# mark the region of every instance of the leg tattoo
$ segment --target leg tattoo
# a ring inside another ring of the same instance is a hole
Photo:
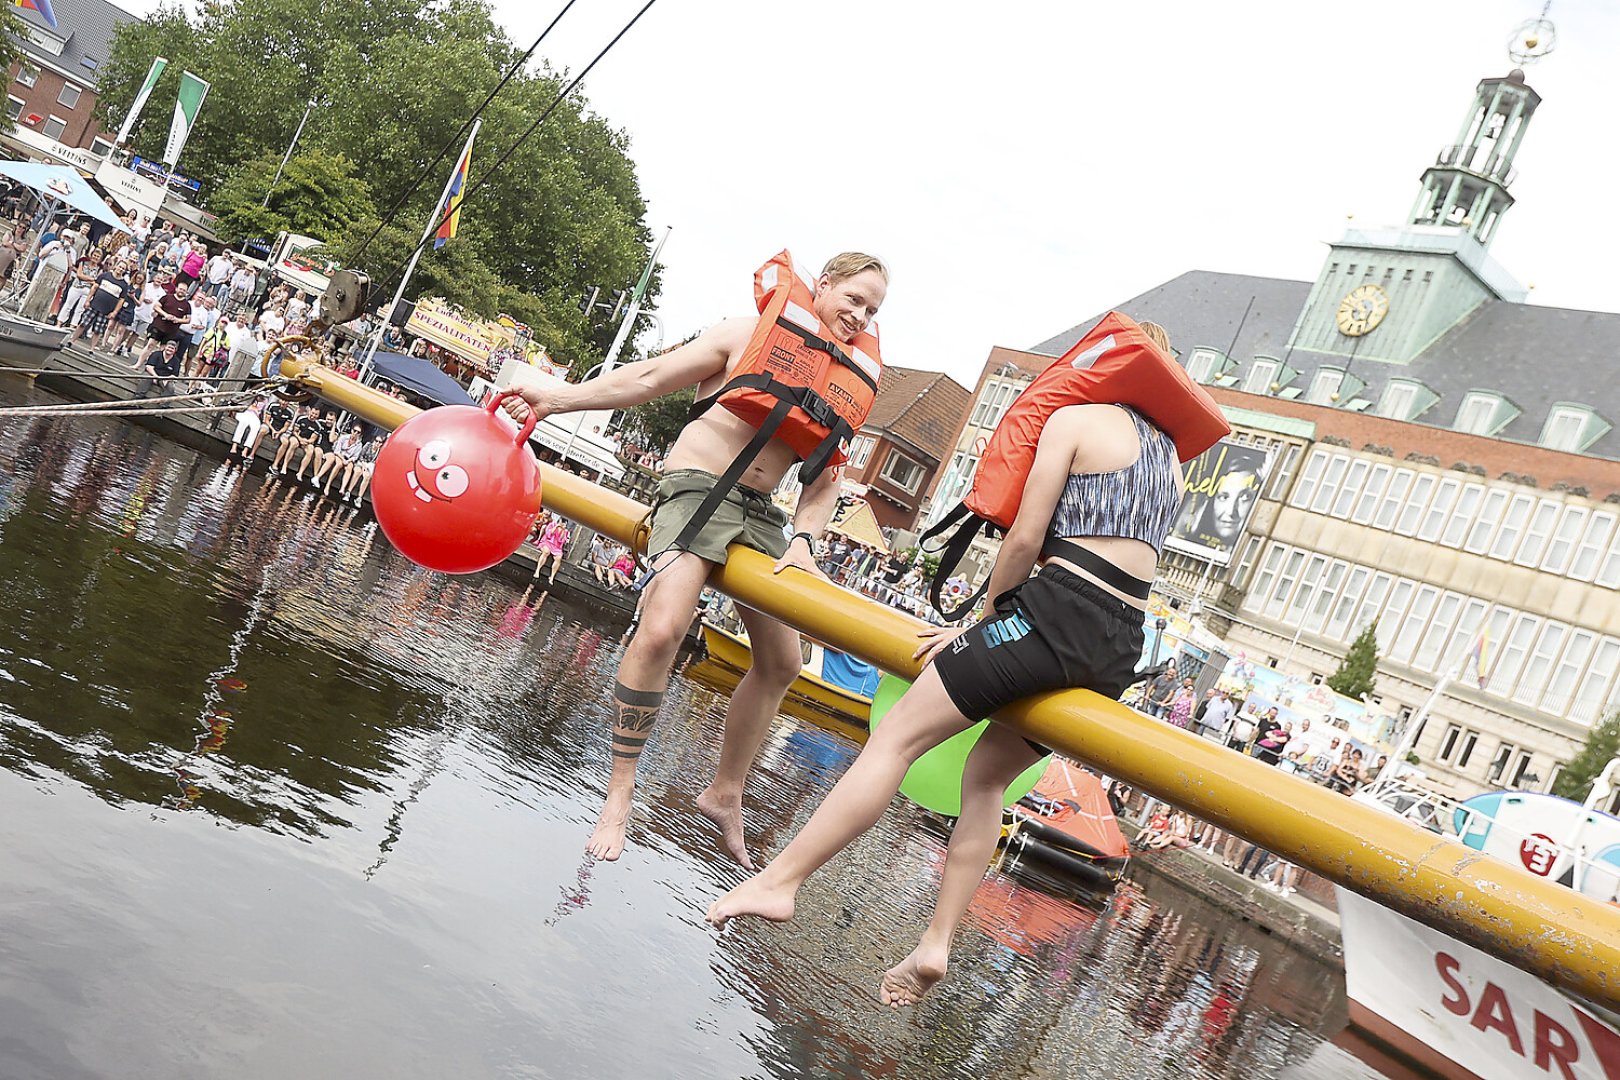
[[[655,724],[657,712],[664,695],[662,691],[640,691],[627,688],[621,683],[616,683],[614,696],[617,707],[617,715],[612,734],[612,750],[614,757],[633,761],[639,758]]]

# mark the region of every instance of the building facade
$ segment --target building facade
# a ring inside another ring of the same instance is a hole
[[[1118,305],[1117,310],[1167,327],[1180,362],[1218,400],[1234,430],[1231,441],[1267,451],[1268,468],[1247,524],[1224,563],[1166,550],[1158,588],[1192,603],[1234,653],[1310,684],[1333,672],[1362,628],[1376,626],[1380,663],[1372,706],[1393,718],[1395,732],[1414,732],[1417,757],[1437,784],[1463,796],[1498,786],[1548,789],[1598,721],[1620,707],[1620,442],[1620,382],[1602,376],[1620,355],[1620,315],[1526,305],[1524,290],[1487,252],[1512,199],[1514,163],[1540,98],[1518,70],[1479,82],[1457,135],[1422,173],[1420,192],[1404,225],[1351,231],[1333,245],[1314,283],[1194,270]],[[997,349],[981,378],[972,416],[994,427],[1002,384],[1015,387],[1078,341],[1100,314],[1024,352]],[[964,423],[930,515],[943,514],[966,488],[989,430]]]
[[[885,368],[873,409],[856,437],[851,442],[844,482],[845,491],[866,497],[881,527],[908,531],[916,528],[926,493],[930,490],[969,400],[968,391],[945,374],[891,366]]]
[[[33,9],[18,9],[16,13],[26,35],[18,39],[25,57],[9,70],[5,116],[16,126],[11,136],[16,150],[95,170],[92,161],[104,158],[112,151],[111,137],[103,133],[94,116],[99,68],[107,61],[116,25],[137,18],[104,0],[59,0],[52,5],[58,24],[53,28]]]

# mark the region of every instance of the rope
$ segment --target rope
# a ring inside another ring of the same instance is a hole
[[[127,372],[107,372],[91,370],[79,371],[67,368],[38,368],[0,367],[0,374],[23,375],[64,375],[76,378],[91,378],[116,380],[120,379],[133,380],[154,378],[144,373]],[[223,379],[205,379],[211,383],[232,383],[251,384],[265,381],[257,377]]]
[[[106,417],[172,415],[222,412],[237,408],[236,403],[210,406],[157,408],[159,409],[139,408],[111,409],[64,414],[60,412],[48,412],[49,407],[20,407],[0,409],[0,419],[45,415],[59,418],[72,417]]]
[[[128,405],[128,400],[114,399],[109,401],[67,403],[51,405],[0,408],[0,415],[10,414],[17,409],[36,410],[42,414],[80,412],[91,412]],[[227,395],[242,397],[242,391],[208,391],[141,399],[144,404],[151,405],[178,402],[202,401]]]
[[[373,291],[382,292],[400,277],[412,258],[427,244],[454,213],[464,209],[473,196],[500,170],[513,155],[576,89],[586,76],[650,9],[657,0],[648,0],[642,7],[558,95],[533,123],[512,144],[508,149],[483,175],[479,180],[466,188],[456,209],[445,213],[446,207],[437,207],[435,213],[442,213],[442,217],[406,255],[404,259],[379,283],[372,285]]]
[[[472,124],[479,118],[493,99],[527,63],[540,45],[577,0],[568,0],[526,51],[511,67],[455,135],[445,142],[433,161],[418,171],[416,178],[399,197],[395,203],[383,216],[372,232],[365,238],[352,257],[352,261],[356,264],[371,242],[390,224],[409,198],[417,191],[423,181],[454,147],[460,146]]]

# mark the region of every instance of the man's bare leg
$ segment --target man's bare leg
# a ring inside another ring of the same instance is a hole
[[[751,667],[732,695],[726,715],[724,740],[715,779],[697,799],[698,809],[719,827],[726,850],[744,869],[753,869],[744,838],[741,804],[746,778],[787,691],[803,669],[799,632],[746,606],[738,609],[750,639]]]
[[[699,595],[713,565],[687,552],[674,557],[646,587],[650,591],[644,616],[621,659],[615,691],[615,717],[612,728],[612,772],[605,802],[586,849],[591,855],[610,862],[621,854],[633,796],[636,770],[668,683],[669,673]]]
[[[712,905],[705,918],[718,927],[733,917],[750,915],[781,922],[792,918],[796,893],[813,872],[876,823],[889,804],[910,765],[928,749],[970,725],[947,696],[936,672],[930,667],[925,669],[911,689],[895,704],[856,759],[798,835],[761,873],[731,891]]]
[[[912,1005],[945,976],[951,942],[992,857],[1000,834],[1004,794],[1008,785],[1037,759],[1037,753],[1014,731],[992,723],[976,743],[965,765],[962,787],[962,811],[951,835],[936,906],[930,923],[913,952],[884,975],[879,988],[879,1000],[893,1008]]]

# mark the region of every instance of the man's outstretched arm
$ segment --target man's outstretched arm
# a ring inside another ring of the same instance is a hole
[[[693,386],[723,371],[730,356],[745,343],[755,324],[754,318],[728,319],[706,330],[691,342],[658,356],[618,367],[606,375],[583,383],[540,386],[514,386],[541,418],[552,413],[597,409],[617,409],[639,405],[688,386]],[[514,401],[506,406],[519,419],[523,411]]]
[[[801,492],[793,523],[795,534],[786,552],[773,569],[777,574],[789,566],[796,566],[809,572],[826,577],[815,562],[812,541],[805,537],[818,538],[823,534],[835,511],[843,472],[843,466],[832,466],[824,469],[819,477]]]

